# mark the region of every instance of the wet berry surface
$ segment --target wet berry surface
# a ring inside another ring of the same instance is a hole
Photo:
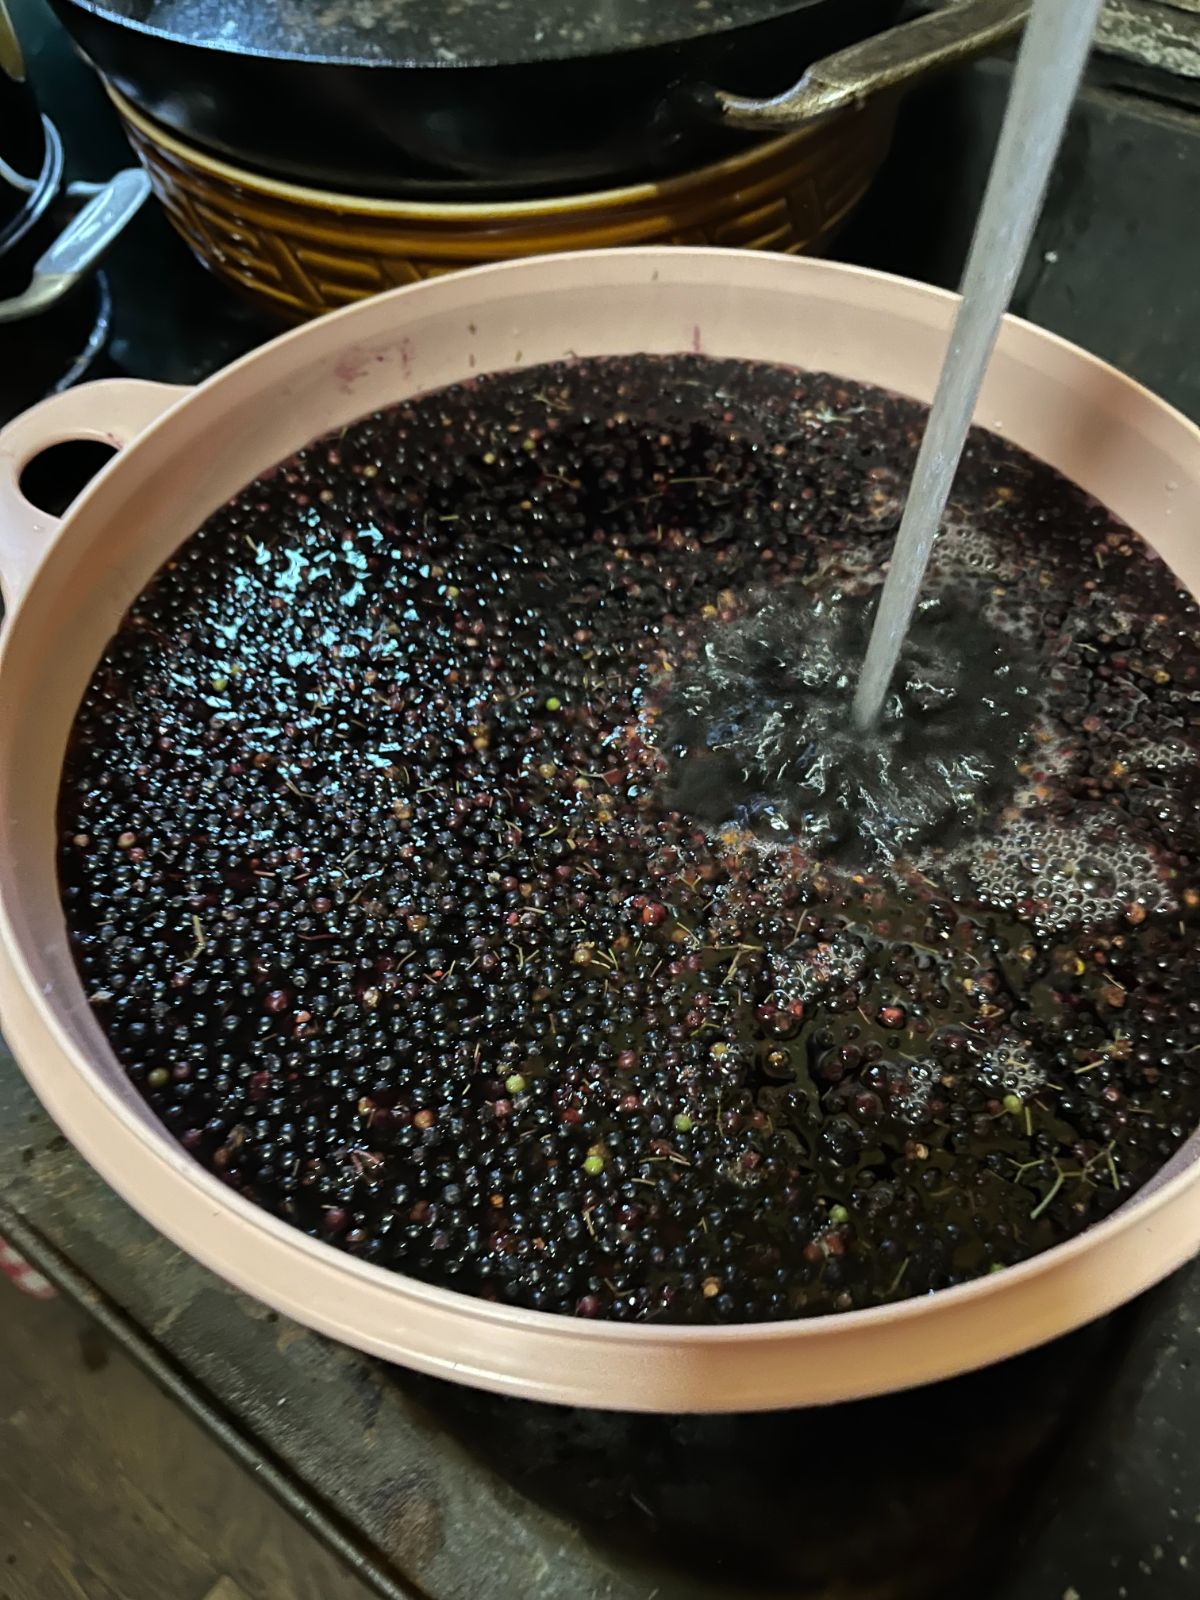
[[[281,465],[208,522],[138,599],[99,667],[77,718],[60,799],[60,883],[80,974],[96,1014],[133,1081],[176,1138],[226,1184],[313,1235],[370,1261],[505,1303],[586,1316],[699,1322],[775,1318],[866,1307],[998,1271],[1084,1228],[1128,1198],[1182,1142],[1200,1118],[1196,728],[1200,660],[1195,609],[1137,538],[1056,474],[991,436],[974,436],[939,545],[926,601],[880,730],[866,747],[844,734],[855,660],[888,552],[922,414],[915,405],[831,378],[693,356],[575,363],[476,381],[367,419]]]

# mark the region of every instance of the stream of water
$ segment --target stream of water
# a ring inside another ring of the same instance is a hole
[[[1082,74],[1102,0],[1034,0],[1014,75],[1006,114],[962,282],[962,296],[918,458],[855,695],[852,715],[861,732],[876,725],[900,656],[1002,320],[1027,251],[1051,169]]]

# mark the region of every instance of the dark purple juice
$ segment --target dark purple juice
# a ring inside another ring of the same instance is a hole
[[[865,743],[849,734],[849,699],[924,413],[913,403],[832,377],[683,355],[587,361],[480,379],[376,415],[300,452],[209,519],[134,604],[84,696],[68,755],[60,801],[62,899],[83,984],[128,1074],[176,1138],[225,1183],[294,1225],[370,1261],[493,1300],[580,1315],[691,1322],[780,1318],[870,1306],[1000,1270],[1086,1228],[1136,1192],[1199,1121],[1197,608],[1136,536],[1055,472],[986,433],[972,436],[918,619],[879,730]]]

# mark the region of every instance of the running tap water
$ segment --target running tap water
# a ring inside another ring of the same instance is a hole
[[[967,436],[987,365],[1038,215],[1050,171],[1083,70],[1102,0],[1034,0],[1013,78],[1007,109],[961,286],[962,297],[919,453],[854,699],[853,719],[861,731],[875,724],[892,679]]]

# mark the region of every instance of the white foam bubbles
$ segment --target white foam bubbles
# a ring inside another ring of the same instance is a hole
[[[945,865],[965,876],[976,898],[999,909],[1021,912],[1045,932],[1114,921],[1136,904],[1148,913],[1169,910],[1175,905],[1168,878],[1150,850],[1107,815],[1093,813],[1064,821],[1025,813],[990,836],[969,838],[944,857]]]
[[[914,1059],[905,1057],[891,1060],[886,1063],[888,1108],[897,1119],[915,1128],[927,1119],[929,1102],[933,1097],[943,1069],[937,1062],[929,1058]]]
[[[1004,1032],[993,1042],[981,1060],[980,1071],[985,1083],[999,1092],[1015,1094],[1024,1100],[1030,1097],[1046,1084],[1047,1074],[1034,1058],[1030,1041],[1010,1032]]]
[[[868,963],[868,954],[863,942],[845,929],[818,936],[812,944],[795,946],[772,954],[770,960],[776,998],[784,1005],[797,1001],[807,1004],[828,990],[850,986],[862,975]]]
[[[1022,577],[1022,569],[1008,552],[1012,544],[1004,543],[993,534],[955,515],[952,510],[945,520],[934,548],[932,563],[933,572],[948,575],[967,575],[1007,584]]]
[[[1168,738],[1159,740],[1138,740],[1119,753],[1117,759],[1127,767],[1142,772],[1175,772],[1196,764],[1196,751],[1181,739]]]

